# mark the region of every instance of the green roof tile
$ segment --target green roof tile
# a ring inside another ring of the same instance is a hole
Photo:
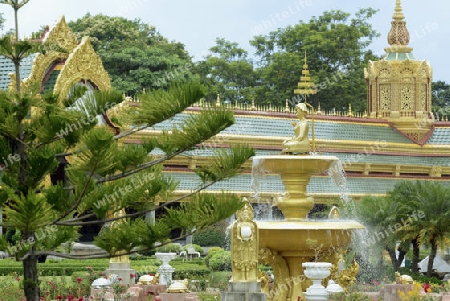
[[[398,178],[357,177],[348,177],[346,181],[347,185],[346,191],[350,194],[384,194],[392,189],[395,185],[403,180]],[[252,176],[249,174],[241,174],[232,178],[215,184],[208,188],[206,191],[219,191],[224,190],[232,192],[237,192],[248,191],[249,194],[253,193],[252,188]],[[313,194],[325,193],[326,194],[339,194],[343,191],[334,183],[334,180],[326,176],[313,176],[307,187],[307,192]],[[191,190],[199,187],[202,183],[194,173],[165,172],[165,174],[181,182],[176,190]],[[267,175],[260,183],[258,191],[268,193],[283,193],[284,189],[280,177],[276,175]],[[442,181],[442,185],[450,186],[450,182],[446,181]]]
[[[432,135],[428,141],[427,140],[427,144],[446,145],[450,145],[450,127],[444,128],[438,127],[437,129],[436,127]]]

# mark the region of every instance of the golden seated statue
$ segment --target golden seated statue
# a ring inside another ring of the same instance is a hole
[[[300,103],[296,105],[297,116],[299,120],[297,122],[293,122],[292,125],[294,128],[294,136],[286,140],[282,143],[283,147],[283,153],[310,153],[310,145],[308,137],[308,133],[309,127],[308,122],[306,118],[307,112],[307,107],[305,103]]]

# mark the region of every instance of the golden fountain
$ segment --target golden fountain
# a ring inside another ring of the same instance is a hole
[[[286,191],[284,195],[279,198],[276,205],[283,213],[285,220],[281,221],[256,221],[259,239],[259,246],[258,261],[271,265],[274,273],[275,285],[267,300],[286,301],[296,301],[299,296],[305,301],[303,293],[307,286],[303,272],[302,263],[316,261],[332,263],[331,273],[330,277],[345,286],[345,281],[355,276],[359,267],[355,264],[346,270],[342,266],[342,260],[345,249],[351,241],[353,230],[365,228],[358,222],[339,220],[339,213],[334,209],[333,218],[326,221],[308,220],[307,215],[315,203],[313,198],[307,195],[306,188],[312,175],[325,173],[331,167],[333,171],[340,160],[336,157],[310,154],[311,147],[308,137],[307,106],[305,94],[305,102],[296,105],[298,120],[292,124],[294,128],[294,136],[283,142],[283,154],[270,156],[254,156],[253,161],[253,172],[261,175],[265,173],[279,174]],[[305,58],[301,80],[297,93],[311,94],[316,92],[311,88],[313,84],[310,80]],[[315,152],[314,134],[312,134],[312,148]]]

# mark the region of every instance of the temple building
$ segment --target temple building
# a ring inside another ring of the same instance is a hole
[[[308,193],[315,197],[316,202],[327,202],[339,197],[344,193],[356,200],[365,195],[382,196],[402,180],[437,181],[450,186],[450,121],[440,116],[434,117],[431,108],[431,93],[432,71],[430,64],[424,60],[417,60],[412,53],[412,48],[408,46],[409,36],[399,0],[397,0],[385,55],[381,60],[369,63],[364,74],[367,84],[368,105],[367,114],[355,116],[350,107],[347,112],[335,113],[327,115],[317,109],[314,116],[314,144],[311,149],[316,153],[338,157],[341,161],[347,177],[346,184],[340,187],[326,174],[314,176],[308,186]],[[216,148],[226,148],[237,144],[244,143],[254,147],[257,155],[275,155],[281,153],[283,141],[293,135],[291,123],[297,118],[293,113],[293,105],[286,104],[286,108],[260,108],[254,105],[246,108],[234,107],[236,123],[196,149],[170,160],[166,166],[166,173],[180,181],[179,194],[186,193],[201,183],[192,170],[209,162]],[[243,172],[237,176],[208,188],[207,192],[214,193],[226,190],[246,196],[252,195],[251,160],[245,164]],[[177,125],[188,116],[201,109],[200,106],[191,108],[171,119],[123,141],[125,143],[134,143],[140,140],[143,135],[156,135]],[[268,174],[259,188],[259,195],[268,202],[277,198],[284,190],[279,176]],[[300,79],[299,88],[309,89],[309,85]],[[309,139],[313,139],[311,127],[312,115],[308,115],[310,124]],[[302,73],[307,77],[309,73],[305,67]],[[218,104],[224,105],[218,97]]]
[[[354,114],[349,106],[348,111],[326,114],[316,107],[313,125],[311,113],[307,117],[310,123],[309,138],[313,142],[312,151],[319,154],[336,156],[340,159],[347,176],[346,185],[340,186],[335,185],[333,179],[325,174],[313,176],[307,191],[319,202],[326,202],[338,198],[344,193],[356,200],[365,195],[382,196],[402,180],[438,181],[450,186],[450,122],[445,118],[436,118],[431,110],[431,93],[432,69],[427,61],[415,59],[408,44],[409,36],[399,0],[397,0],[385,56],[381,60],[369,63],[363,75],[367,82],[368,105],[366,114]],[[287,104],[284,108],[250,106],[246,107],[233,107],[236,123],[208,141],[194,149],[168,161],[165,166],[165,173],[181,182],[175,196],[191,191],[201,183],[193,170],[208,163],[214,154],[214,150],[244,143],[254,147],[257,155],[276,155],[282,151],[282,142],[293,135],[291,123],[297,118],[293,112],[295,104]],[[74,83],[80,83],[94,89],[110,89],[110,80],[98,56],[94,51],[87,36],[79,41],[63,19],[40,38],[64,48],[67,52],[50,51],[45,54],[37,54],[22,61],[21,68],[22,85],[39,82],[41,91],[49,90],[59,94],[61,102]],[[245,196],[252,195],[251,159],[243,167],[242,174],[209,187],[206,192],[217,193],[226,190]],[[174,117],[153,127],[122,139],[121,143],[138,143],[143,137],[158,135],[164,130],[169,130],[203,107],[199,104]],[[269,202],[283,192],[284,188],[278,175],[267,175],[259,189],[260,196]],[[14,65],[5,58],[0,58],[0,89],[12,88]],[[312,86],[307,80],[300,80],[299,88],[308,89]],[[302,76],[309,78],[309,71],[305,62]],[[218,97],[217,104],[223,105]],[[158,150],[151,154],[158,156]]]

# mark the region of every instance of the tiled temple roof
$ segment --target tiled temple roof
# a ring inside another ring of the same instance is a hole
[[[387,191],[392,190],[395,185],[405,179],[398,178],[380,177],[347,177],[347,188],[346,190],[349,195],[356,194],[385,194]],[[245,192],[252,193],[252,176],[249,174],[240,174],[230,179],[219,182],[206,189],[206,191],[219,191],[226,190],[230,192]],[[339,194],[340,188],[334,182],[334,180],[326,176],[313,176],[307,187],[307,192],[311,194]],[[188,191],[199,186],[201,182],[198,177],[194,173],[182,172],[171,172],[166,174],[174,179],[181,182],[177,189],[178,190]],[[259,186],[258,191],[262,193],[271,193],[275,194],[285,192],[280,177],[276,175],[267,175]],[[450,185],[450,181],[440,181],[444,185]]]
[[[393,155],[386,155],[370,154],[364,156],[363,162],[373,164],[390,164],[434,166],[450,166],[450,158],[447,156],[435,156],[431,157],[425,156],[415,156]],[[215,148],[198,148],[184,152],[183,155],[187,156],[210,157],[215,155]],[[361,161],[354,157],[358,154],[353,153],[331,152],[324,152],[320,155],[335,156],[342,162],[352,162]],[[255,149],[256,156],[277,155],[281,151]],[[151,154],[156,156],[165,154],[160,149],[156,149],[151,152]]]
[[[414,145],[413,142],[391,127],[386,123],[375,123],[346,121],[344,117],[341,121],[320,119],[315,121],[315,138],[318,139],[338,141],[340,140],[355,141],[385,141],[389,143],[401,143],[410,145]],[[221,132],[222,134],[237,135],[244,135],[264,137],[290,137],[292,134],[292,128],[291,124],[294,118],[287,118],[259,116],[239,116],[235,116],[236,123]],[[447,127],[436,127],[435,131],[429,140],[427,144],[443,144],[450,145],[450,125]],[[180,125],[189,113],[181,113],[171,119],[156,125],[151,129],[158,130],[168,130],[175,126]],[[311,120],[309,135],[311,136]]]

